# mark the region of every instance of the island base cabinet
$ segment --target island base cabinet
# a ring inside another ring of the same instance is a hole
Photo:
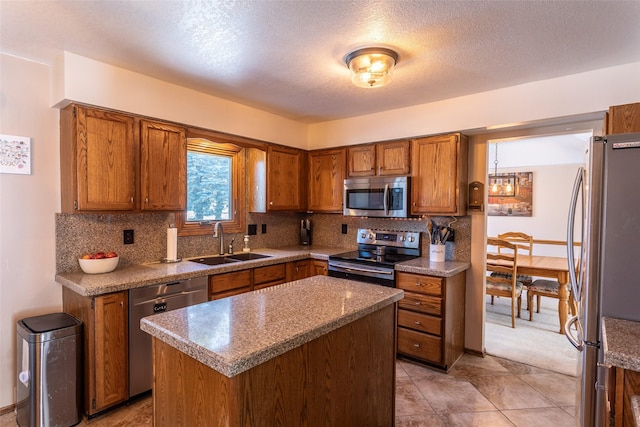
[[[223,375],[154,337],[154,383],[153,404],[155,426],[320,426],[393,426],[395,407],[395,355],[396,305],[392,304],[230,378]]]

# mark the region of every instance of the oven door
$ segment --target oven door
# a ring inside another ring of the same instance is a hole
[[[367,266],[360,264],[349,262],[333,260],[329,260],[328,267],[329,267],[328,276],[371,283],[391,287],[395,287],[395,273],[393,268],[376,266],[375,265]]]

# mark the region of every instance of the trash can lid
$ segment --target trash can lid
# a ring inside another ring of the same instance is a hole
[[[63,312],[59,313],[54,313],[38,316],[23,319],[22,322],[24,326],[34,333],[40,333],[76,326],[81,323],[78,319],[66,313]]]

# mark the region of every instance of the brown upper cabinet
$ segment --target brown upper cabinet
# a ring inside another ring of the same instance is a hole
[[[640,132],[640,103],[635,103],[629,104],[609,107],[608,119],[607,134],[614,134],[627,133]]]
[[[342,212],[343,208],[343,190],[345,174],[345,163],[346,151],[344,147],[339,149],[317,150],[309,153],[309,189],[308,210],[316,212]]]
[[[298,211],[306,209],[306,170],[307,156],[305,151],[297,149],[281,146],[269,145],[267,151],[267,177],[266,181],[267,193],[267,211]]]
[[[141,120],[141,210],[162,210],[181,211],[186,209],[187,142],[185,128],[171,124]]]
[[[410,159],[409,155],[410,145],[410,140],[400,140],[355,146],[347,148],[347,163],[348,165],[347,174],[350,177],[382,175],[405,175],[409,174],[410,168]]]
[[[186,206],[186,138],[184,128],[160,122],[141,120],[137,117],[112,111],[86,107],[72,104],[61,111],[61,209],[63,213],[102,212],[129,212],[143,210],[156,210],[175,211],[184,210]]]
[[[136,180],[138,164],[138,145],[132,116],[102,110],[85,108],[71,104],[60,112],[61,140],[61,210],[65,213],[101,211],[132,211],[136,209]]]
[[[411,149],[412,153],[411,214],[416,215],[424,214],[435,215],[452,215],[457,216],[466,215],[467,175],[468,137],[459,133],[426,137],[413,140]]]

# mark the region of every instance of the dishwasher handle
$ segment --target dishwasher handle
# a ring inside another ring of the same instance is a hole
[[[204,290],[194,290],[190,291],[183,291],[179,293],[175,293],[161,296],[155,296],[151,298],[145,300],[139,301],[134,303],[133,306],[138,306],[157,302],[155,301],[167,300],[182,296],[188,295],[201,292],[207,292]]]

